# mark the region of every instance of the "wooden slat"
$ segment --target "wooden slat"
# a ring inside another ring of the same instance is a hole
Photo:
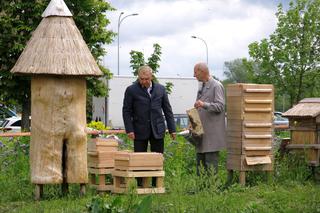
[[[272,91],[272,89],[258,89],[248,88],[244,90],[245,92],[250,93],[271,93]]]
[[[115,169],[119,170],[130,171],[141,171],[156,170],[163,170],[163,166],[123,166],[115,165]]]
[[[122,177],[163,177],[165,176],[165,172],[163,171],[124,171],[114,170],[112,173],[113,176]]]
[[[272,123],[250,123],[248,122],[244,124],[245,127],[250,128],[263,128],[272,127]]]
[[[261,156],[257,157],[245,157],[247,165],[251,166],[253,165],[266,164],[270,164],[272,163],[271,160],[270,156]]]
[[[253,147],[246,146],[245,149],[245,150],[250,151],[250,150],[257,151],[261,151],[259,150],[263,151],[267,150],[271,150],[273,148],[271,146],[267,147],[255,147],[257,146]]]
[[[272,138],[272,135],[267,134],[265,135],[252,135],[246,134],[243,136],[247,139],[268,139]]]
[[[320,149],[320,144],[290,144],[285,147],[288,149]]]
[[[246,107],[244,111],[247,112],[271,112],[272,109],[270,108],[248,108]]]
[[[267,100],[263,100],[249,99],[245,99],[245,103],[250,104],[265,104],[272,103],[272,100],[268,100],[267,98]]]
[[[111,174],[114,170],[114,168],[109,168],[111,167],[107,168],[99,168],[91,167],[89,168],[88,169],[88,173],[93,174]]]

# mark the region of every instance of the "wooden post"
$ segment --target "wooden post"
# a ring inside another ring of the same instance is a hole
[[[84,196],[86,193],[86,184],[82,183],[80,185],[80,196]]]
[[[244,171],[240,171],[239,178],[239,183],[243,186],[245,186],[245,182],[246,176],[245,178],[246,172]]]
[[[35,193],[34,198],[37,202],[38,201],[42,198],[43,194],[43,184],[35,184]]]

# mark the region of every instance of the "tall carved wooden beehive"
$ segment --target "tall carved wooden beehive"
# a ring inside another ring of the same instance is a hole
[[[245,184],[245,172],[255,170],[270,171],[273,169],[272,162],[273,157],[272,152],[273,126],[274,96],[274,92],[273,85],[243,84],[232,84],[227,86],[226,95],[227,93],[227,168],[229,172],[240,171],[240,183]]]
[[[32,120],[31,124],[30,163],[31,182],[35,184],[35,199],[41,199],[44,184],[62,184],[67,192],[67,183],[80,183],[82,195],[84,193],[85,185],[88,181],[87,160],[86,108],[86,77],[91,76],[101,77],[102,73],[74,21],[71,13],[67,6],[63,0],[51,0],[48,6],[42,15],[43,19],[35,30],[11,72],[18,75],[31,75],[31,112]]]

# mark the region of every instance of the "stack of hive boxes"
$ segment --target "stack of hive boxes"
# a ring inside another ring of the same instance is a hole
[[[134,153],[130,152],[119,152],[114,155],[115,163],[115,167],[113,173],[114,184],[113,193],[127,193],[130,182],[135,178],[142,178],[142,186],[138,186],[137,191],[138,194],[161,193],[165,193],[164,182],[163,160],[163,156],[161,153],[143,152],[138,152]],[[153,177],[156,181],[156,186],[155,184],[154,189],[151,185],[151,180]]]
[[[88,141],[88,170],[90,177],[90,185],[97,189],[97,191],[101,192],[106,191],[112,191],[113,187],[112,178],[112,172],[114,168],[114,156],[118,149],[118,143],[116,139],[110,138],[101,138],[93,138]],[[98,177],[98,181],[96,180]]]
[[[273,123],[274,97],[273,85],[241,84],[232,84],[227,86],[227,129],[227,168],[232,174],[233,170],[240,171],[240,183],[245,184],[245,171],[257,170],[268,171],[272,171],[272,158]]]

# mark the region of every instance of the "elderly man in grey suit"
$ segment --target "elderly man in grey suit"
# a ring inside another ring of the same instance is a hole
[[[194,77],[200,82],[202,82],[202,85],[199,90],[197,95],[197,99],[194,105],[194,107],[198,109],[199,115],[203,126],[204,132],[201,142],[197,144],[196,148],[197,156],[197,173],[199,176],[199,169],[201,164],[207,172],[209,168],[214,168],[216,174],[218,171],[218,167],[219,151],[226,147],[225,140],[225,101],[224,88],[222,84],[218,81],[212,78],[209,71],[208,66],[204,63],[197,63],[194,68]]]

